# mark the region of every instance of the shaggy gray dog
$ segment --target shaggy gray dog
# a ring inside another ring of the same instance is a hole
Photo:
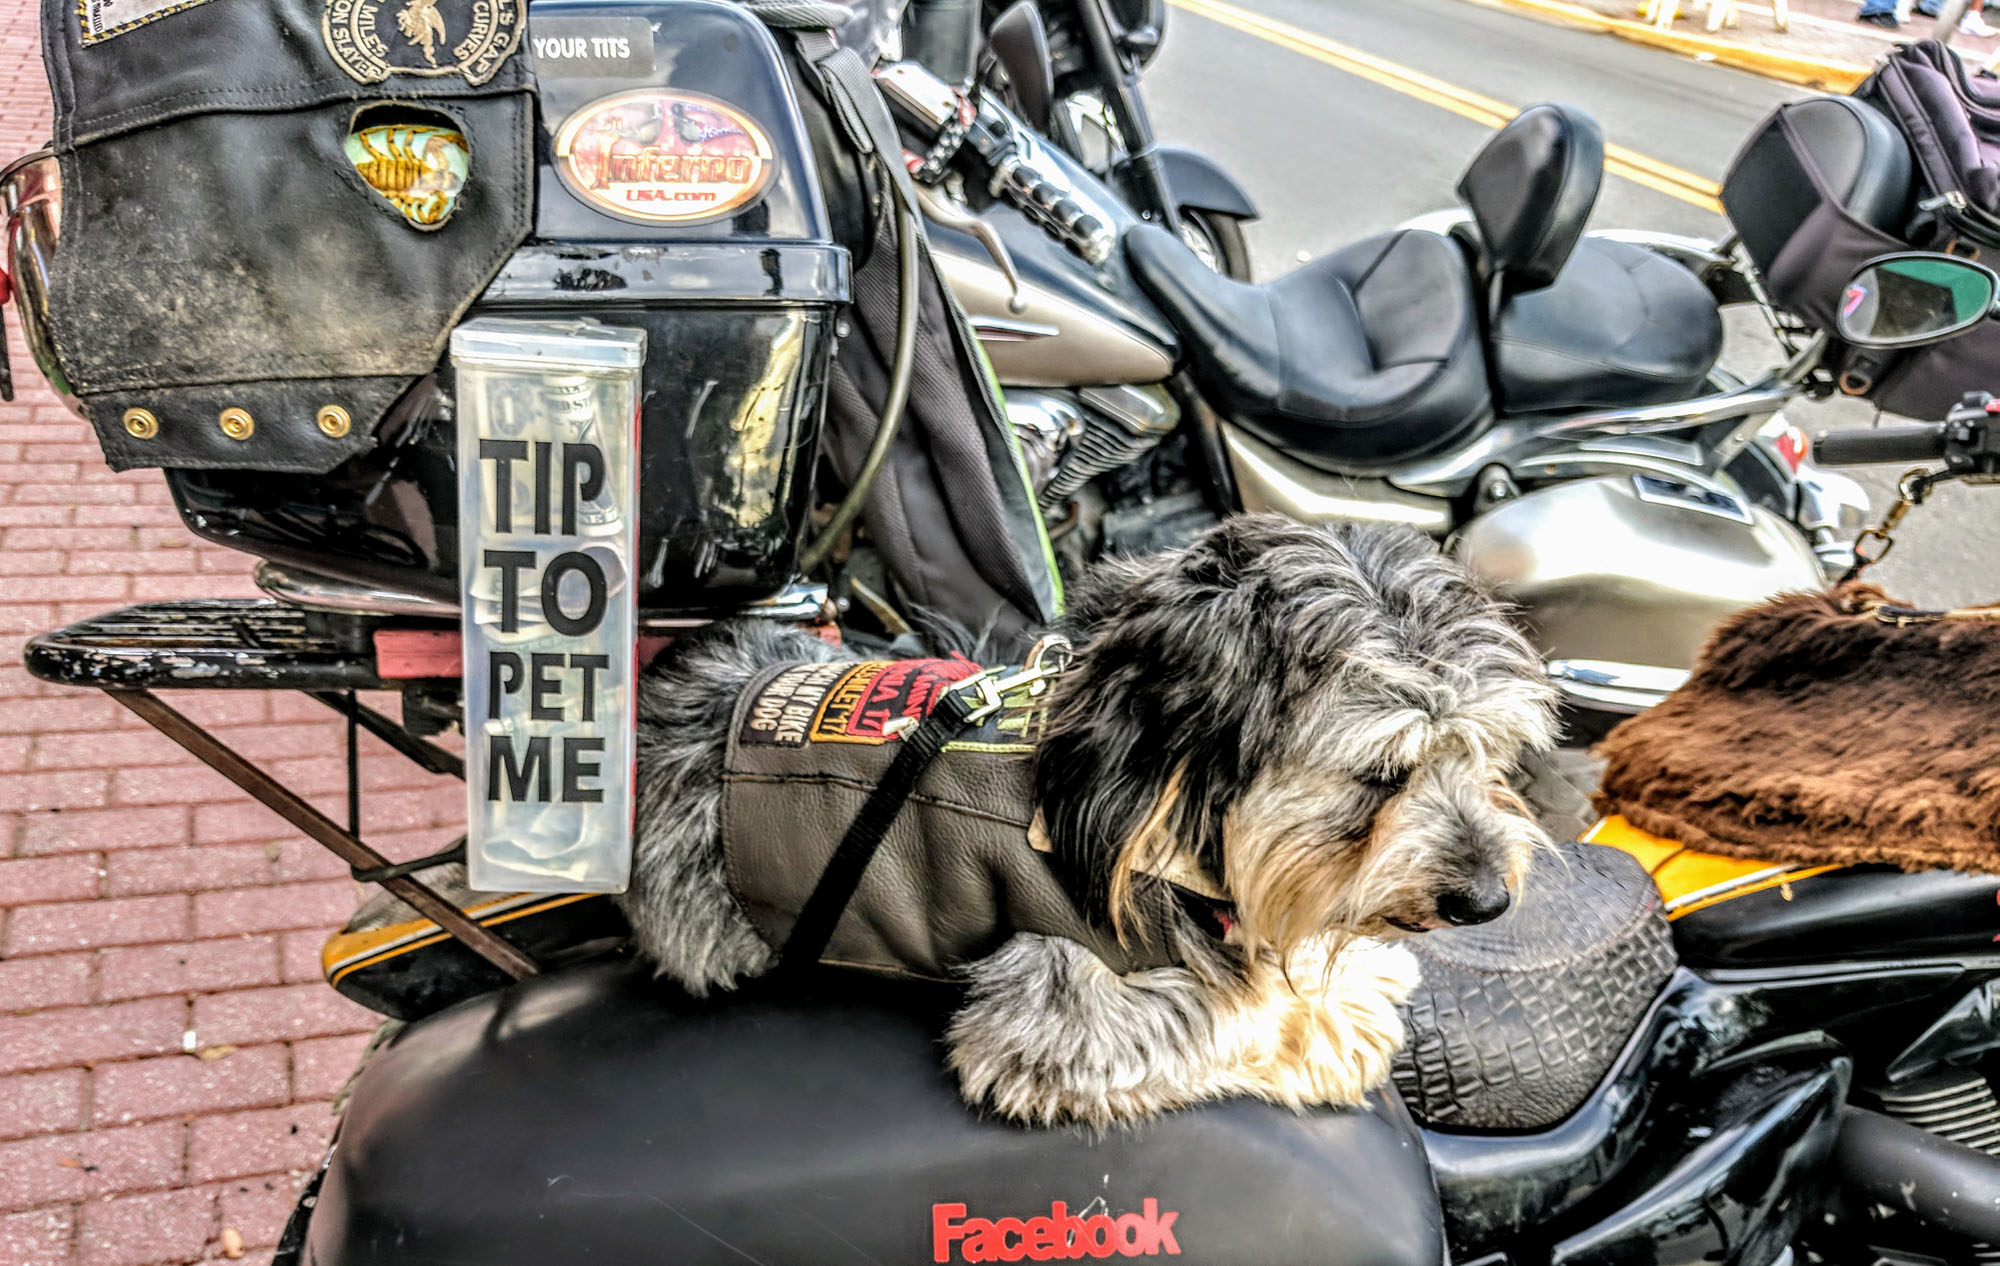
[[[1120,973],[1081,941],[1006,927],[956,966],[968,990],[948,1033],[949,1057],[966,1098],[1022,1122],[1115,1125],[1220,1096],[1249,1095],[1290,1106],[1355,1104],[1385,1080],[1403,1034],[1397,1010],[1417,979],[1413,960],[1396,940],[1436,926],[1482,922],[1504,912],[1542,835],[1506,781],[1519,756],[1552,743],[1552,698],[1536,655],[1467,573],[1415,532],[1356,526],[1310,527],[1268,515],[1228,520],[1181,551],[1103,565],[1082,587],[1062,628],[1077,652],[1048,695],[1032,753],[1032,824],[1018,846],[1058,875],[1081,920],[1125,942],[1144,894],[1179,890],[1162,876],[1204,875],[1209,899],[1171,903],[1153,965]],[[800,631],[737,621],[684,642],[643,678],[640,701],[638,820],[632,887],[621,899],[641,950],[667,976],[698,995],[771,970],[779,955],[732,888],[722,836],[725,756],[740,694],[774,667],[843,657]]]

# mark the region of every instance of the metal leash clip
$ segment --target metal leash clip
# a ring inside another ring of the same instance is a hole
[[[1879,524],[1865,529],[1857,536],[1853,547],[1854,561],[1838,582],[1843,585],[1857,579],[1862,572],[1888,555],[1894,546],[1893,533],[1910,510],[1924,502],[1933,484],[1945,477],[1944,472],[1934,472],[1922,467],[1907,470],[1898,483],[1899,498],[1885,513]],[[1880,550],[1871,553],[1865,547],[1869,541],[1879,542]]]
[[[1039,640],[1031,650],[1021,671],[1007,676],[980,675],[952,686],[951,691],[969,693],[972,697],[972,707],[966,717],[967,722],[978,721],[999,711],[1005,704],[1005,695],[1024,688],[1031,699],[1046,693],[1054,679],[1070,665],[1074,657],[1073,647],[1066,637],[1051,634]]]

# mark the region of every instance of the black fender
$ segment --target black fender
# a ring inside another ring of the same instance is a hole
[[[1259,213],[1242,187],[1215,161],[1196,151],[1179,146],[1159,145],[1152,150],[1176,206],[1212,212],[1245,220],[1259,219]]]

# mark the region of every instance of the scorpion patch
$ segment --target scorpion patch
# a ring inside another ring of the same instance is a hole
[[[424,124],[362,127],[346,137],[346,152],[364,181],[399,211],[411,225],[421,228],[436,228],[450,216],[469,173],[470,154],[464,135],[456,130]]]

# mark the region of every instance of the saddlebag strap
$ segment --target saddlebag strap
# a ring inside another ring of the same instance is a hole
[[[865,871],[920,780],[949,743],[968,728],[979,705],[977,698],[957,689],[945,692],[931,711],[900,743],[900,749],[833,852],[798,916],[780,955],[779,971],[799,974],[817,964],[832,938],[841,917],[859,887]]]

